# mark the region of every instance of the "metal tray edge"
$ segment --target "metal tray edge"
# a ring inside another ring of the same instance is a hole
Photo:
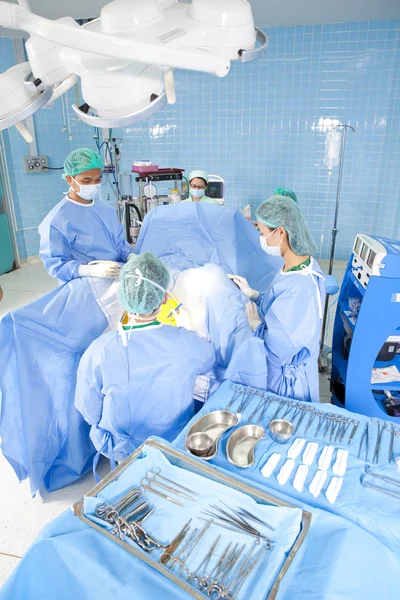
[[[184,453],[155,439],[150,437],[140,446],[121,464],[85,495],[94,496],[111,482],[117,479],[122,472],[142,454],[144,445],[150,446],[189,464],[198,470],[213,476],[221,482],[240,491],[256,496],[270,504],[292,508],[299,508],[299,507],[275,497],[249,484],[242,482],[195,457]],[[85,517],[83,513],[83,499],[72,505],[74,515],[86,524],[118,544],[126,550],[158,571],[198,600],[204,600],[204,595],[198,592],[156,561],[105,530]],[[265,600],[274,600],[278,592],[280,583],[287,572],[295,556],[305,540],[311,524],[312,512],[302,510],[301,530],[293,546],[279,572],[268,595]]]

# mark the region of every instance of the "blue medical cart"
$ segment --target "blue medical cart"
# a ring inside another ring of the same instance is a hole
[[[376,236],[358,234],[353,245],[353,252],[348,263],[340,292],[336,314],[333,334],[331,386],[333,403],[352,411],[373,417],[400,422],[400,416],[394,416],[392,407],[396,402],[397,395],[400,406],[400,380],[382,383],[371,383],[372,368],[384,369],[395,365],[400,372],[400,242]]]

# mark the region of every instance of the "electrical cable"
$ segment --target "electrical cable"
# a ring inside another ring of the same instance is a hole
[[[42,166],[42,170],[64,170],[64,167],[60,167],[54,168],[55,167]]]

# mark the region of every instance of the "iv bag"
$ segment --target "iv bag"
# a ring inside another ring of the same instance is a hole
[[[330,170],[338,165],[340,156],[340,152],[342,137],[342,133],[339,131],[331,131],[326,134],[325,148],[324,165]]]

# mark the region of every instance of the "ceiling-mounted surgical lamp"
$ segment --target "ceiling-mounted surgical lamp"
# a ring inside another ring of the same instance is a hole
[[[81,26],[68,16],[54,22],[31,13],[26,0],[20,0],[24,7],[0,1],[0,25],[29,32],[31,36],[25,45],[34,80],[40,81],[41,90],[55,99],[75,83],[77,77],[81,79],[82,94],[85,104],[81,107],[73,106],[74,112],[86,123],[99,127],[121,127],[143,120],[160,109],[164,104],[176,101],[172,69],[181,68],[206,72],[222,77],[228,74],[231,60],[239,60],[244,63],[260,58],[266,51],[268,38],[262,31],[255,29],[250,4],[245,0],[192,0],[192,4],[184,4],[175,0],[115,0],[102,9],[100,18]],[[4,113],[0,92],[0,129],[5,128]],[[7,81],[2,98],[12,95],[13,91]],[[32,114],[42,106],[32,101]]]

